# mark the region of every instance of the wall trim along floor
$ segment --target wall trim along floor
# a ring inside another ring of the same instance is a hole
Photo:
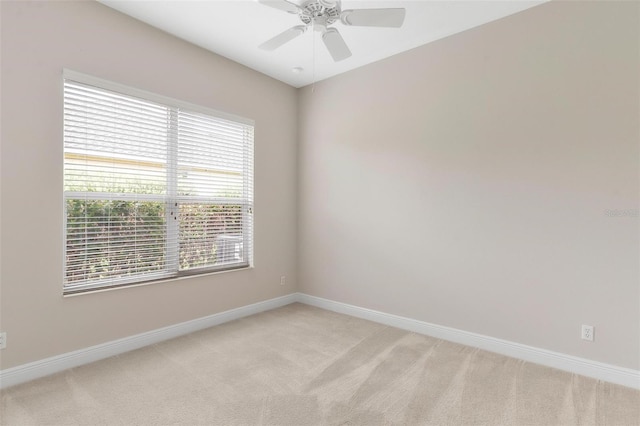
[[[18,366],[0,371],[0,389],[15,385],[46,376],[68,369],[93,362],[177,337],[207,328],[255,314],[280,307],[296,302],[298,297],[297,292],[288,295],[248,305],[200,318],[105,343]]]
[[[492,337],[434,324],[351,305],[304,294],[298,294],[297,301],[324,309],[356,317],[445,340],[470,346],[518,359],[617,384],[636,389],[640,389],[640,371],[616,366],[521,344]]]
[[[585,376],[633,388],[640,389],[640,371],[625,368],[486,336],[377,311],[300,293],[293,293],[288,295],[245,306],[174,325],[41,360],[0,371],[0,388],[5,388],[106,358],[237,319],[297,302],[430,336],[482,349],[515,358]]]

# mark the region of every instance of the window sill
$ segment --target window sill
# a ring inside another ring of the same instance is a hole
[[[229,273],[254,269],[254,266],[249,266],[245,267],[200,273],[183,275],[183,276],[165,278],[146,282],[117,285],[108,287],[74,291],[61,294],[65,298],[74,297],[98,293],[121,290],[166,283],[170,283],[185,280],[191,280],[196,278],[200,278]]]

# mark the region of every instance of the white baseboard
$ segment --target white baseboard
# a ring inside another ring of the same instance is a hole
[[[96,361],[200,330],[251,315],[283,306],[297,301],[296,293],[233,309],[201,318],[177,324],[79,350],[48,358],[0,371],[0,389],[15,385],[46,376],[68,369]]]
[[[143,347],[237,319],[297,302],[430,336],[470,346],[577,374],[633,388],[640,389],[640,371],[624,368],[491,337],[390,314],[300,293],[295,293],[284,296],[155,330],[41,360],[0,371],[0,389],[12,386]]]
[[[636,389],[640,389],[640,371],[616,366],[517,343],[447,327],[351,305],[301,293],[297,293],[297,302],[387,325],[441,339],[474,347],[530,362]]]

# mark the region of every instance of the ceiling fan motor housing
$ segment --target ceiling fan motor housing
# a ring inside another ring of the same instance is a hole
[[[332,24],[340,18],[340,7],[339,2],[326,0],[318,0],[314,1],[311,1],[302,6],[299,12],[299,16],[302,22],[308,25],[312,23],[312,22],[324,25],[324,26]]]

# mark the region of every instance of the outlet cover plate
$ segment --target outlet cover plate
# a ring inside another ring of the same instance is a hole
[[[589,325],[582,325],[581,339],[589,341],[594,341],[594,327]]]

